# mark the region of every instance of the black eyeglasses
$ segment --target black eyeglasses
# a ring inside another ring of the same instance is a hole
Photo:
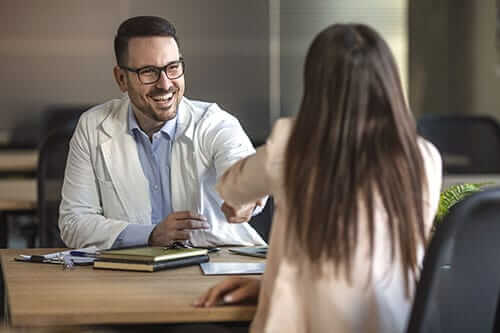
[[[183,58],[178,59],[180,60],[173,61],[162,67],[150,66],[145,66],[137,69],[131,68],[125,66],[119,65],[119,67],[128,71],[136,73],[140,82],[143,84],[153,84],[159,81],[161,76],[161,72],[164,71],[168,79],[172,80],[176,79],[180,77],[184,74],[184,70],[185,66]]]

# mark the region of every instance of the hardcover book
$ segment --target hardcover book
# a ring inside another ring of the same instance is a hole
[[[201,255],[186,257],[178,259],[150,262],[131,261],[124,259],[119,259],[115,260],[106,258],[96,259],[94,262],[94,268],[101,269],[123,270],[136,271],[153,272],[161,270],[176,268],[209,262],[209,257],[206,253],[205,255]]]
[[[138,247],[136,248],[116,249],[101,251],[97,256],[98,259],[121,259],[134,261],[138,262],[149,263],[164,261],[197,256],[207,255],[208,251],[207,249],[185,248],[174,249],[161,247]]]

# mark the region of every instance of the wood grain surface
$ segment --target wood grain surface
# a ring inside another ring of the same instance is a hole
[[[157,323],[248,321],[254,317],[255,305],[223,306],[208,308],[196,308],[191,305],[194,300],[209,288],[226,278],[225,276],[203,276],[198,265],[153,273],[103,270],[96,270],[89,266],[78,266],[70,271],[64,271],[60,265],[15,262],[14,257],[18,254],[43,254],[57,251],[53,249],[32,249],[28,250],[6,249],[0,251],[1,262],[5,284],[11,327],[36,327],[41,326]],[[211,262],[262,262],[262,259],[230,254],[226,248],[217,253],[210,254]]]

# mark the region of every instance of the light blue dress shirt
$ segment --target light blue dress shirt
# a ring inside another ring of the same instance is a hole
[[[166,122],[162,128],[152,136],[152,140],[142,131],[137,122],[131,107],[129,107],[128,124],[128,131],[134,138],[137,144],[138,152],[139,157],[143,171],[148,181],[151,205],[151,215],[152,225],[134,224],[129,224],[118,236],[113,245],[113,248],[146,245],[150,235],[155,226],[165,218],[172,212],[170,178],[170,160],[172,143],[175,136],[177,124],[177,118]]]

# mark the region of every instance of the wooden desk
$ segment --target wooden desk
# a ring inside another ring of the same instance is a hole
[[[36,206],[37,196],[37,180],[34,178],[5,178],[7,179],[0,178],[0,210],[8,210],[10,209],[15,210],[21,208],[32,208]]]
[[[7,308],[11,325],[15,327],[34,327],[43,326],[162,323],[245,321],[251,321],[255,312],[255,306],[248,305],[228,306],[209,308],[196,308],[191,305],[194,300],[216,283],[226,278],[226,276],[203,276],[198,265],[152,273],[102,270],[96,270],[88,266],[78,266],[70,271],[63,271],[60,265],[14,262],[13,257],[18,254],[38,254],[54,252],[50,249],[38,249],[20,250],[8,249],[0,251],[2,271],[6,287]],[[214,262],[229,261],[252,262],[260,262],[264,259],[233,255],[224,249],[218,253],[210,254],[210,260]]]
[[[38,150],[12,150],[0,150],[0,172],[33,172],[37,170],[38,164]]]

